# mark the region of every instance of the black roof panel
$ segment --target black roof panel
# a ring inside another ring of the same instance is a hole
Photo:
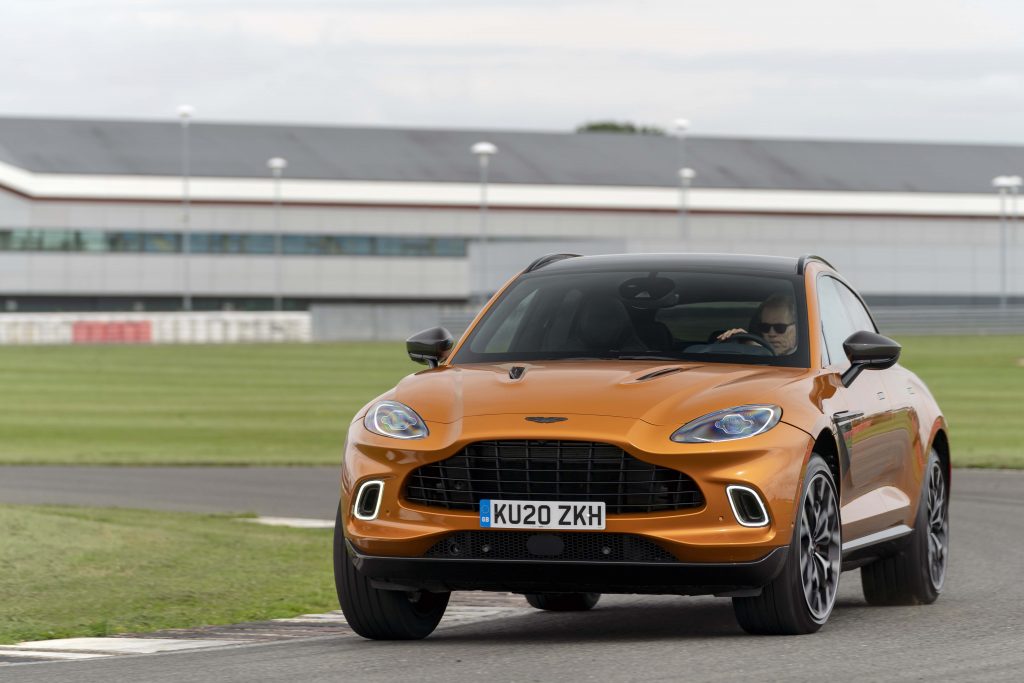
[[[574,257],[557,261],[544,266],[534,272],[539,274],[560,272],[597,272],[615,270],[661,271],[678,269],[754,271],[792,275],[797,274],[798,258],[773,256],[722,254],[666,253],[668,254],[624,254]]]

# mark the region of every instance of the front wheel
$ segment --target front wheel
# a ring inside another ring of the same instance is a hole
[[[816,632],[827,620],[835,603],[841,569],[841,534],[838,496],[830,469],[822,458],[815,453],[808,464],[788,558],[780,574],[755,597],[733,597],[734,612],[741,627],[748,633],[770,635],[796,635]]]
[[[873,605],[908,605],[933,603],[941,592],[946,576],[949,542],[949,516],[946,475],[934,449],[929,456],[914,529],[909,545],[896,555],[878,560],[861,568],[862,587],[866,601]]]
[[[451,592],[435,593],[424,591],[393,591],[374,588],[368,578],[356,569],[348,555],[343,532],[343,525],[339,507],[334,534],[334,571],[336,588],[341,608],[350,627],[359,635],[369,639],[386,640],[414,640],[424,638],[432,633],[444,615]]]

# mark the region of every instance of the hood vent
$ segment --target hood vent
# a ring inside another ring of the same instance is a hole
[[[527,367],[521,366],[513,366],[509,371],[509,378],[512,380],[517,380],[521,378],[525,373]]]
[[[636,379],[635,382],[642,382],[678,372],[682,372],[685,368],[677,367],[671,367],[667,368],[662,368],[644,375]]]

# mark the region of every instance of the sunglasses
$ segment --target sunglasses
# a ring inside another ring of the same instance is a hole
[[[791,326],[795,325],[795,322],[791,323],[755,323],[753,326],[755,332],[762,334],[772,331],[778,334],[784,334]]]

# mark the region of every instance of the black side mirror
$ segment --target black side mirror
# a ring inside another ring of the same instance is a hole
[[[454,345],[453,337],[449,331],[442,327],[435,327],[420,332],[407,339],[406,344],[408,355],[413,361],[427,365],[432,368],[437,367],[441,360]]]
[[[900,356],[902,346],[894,340],[873,332],[859,331],[849,336],[844,342],[843,347],[846,354],[851,363],[851,367],[842,374],[842,382],[845,387],[849,387],[859,374],[866,369],[887,369],[896,364]]]

